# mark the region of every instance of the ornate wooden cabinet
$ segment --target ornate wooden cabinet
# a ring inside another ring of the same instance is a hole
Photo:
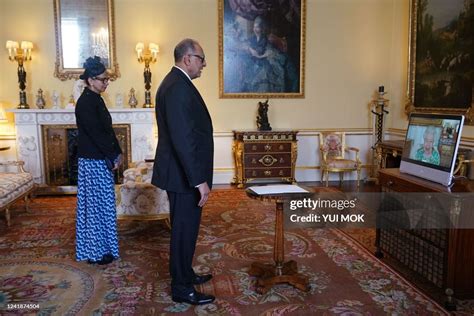
[[[234,157],[236,174],[234,178],[234,184],[241,188],[249,181],[260,179],[274,179],[291,183],[295,181],[295,166],[297,155],[297,141],[296,139],[297,131],[233,131],[234,135],[234,140],[232,148]]]
[[[451,289],[445,292],[459,298],[474,298],[474,229],[391,229],[377,229],[376,241],[377,251],[376,256],[382,256],[382,252],[386,252],[409,269],[415,272],[431,283],[444,290]],[[438,193],[449,195],[445,200],[449,202],[446,207],[453,224],[462,221],[464,216],[473,216],[469,213],[463,213],[459,210],[471,210],[469,205],[472,201],[472,195],[465,195],[469,192],[474,192],[474,181],[463,180],[455,182],[454,186],[450,188],[416,177],[401,173],[397,167],[379,170],[379,182],[383,191],[398,195],[402,198],[409,199],[409,192],[425,192],[428,200],[431,194]],[[427,211],[431,212],[428,206]]]

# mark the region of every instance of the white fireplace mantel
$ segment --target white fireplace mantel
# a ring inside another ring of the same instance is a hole
[[[16,138],[18,155],[18,159],[25,161],[25,169],[32,173],[36,183],[45,183],[44,159],[42,129],[42,125],[76,125],[74,109],[14,109],[8,111],[15,114]],[[157,142],[155,138],[155,116],[153,108],[125,108],[121,109],[108,109],[112,117],[113,124],[130,124],[131,150],[131,155],[132,161],[144,160],[146,158],[153,158],[155,151]]]

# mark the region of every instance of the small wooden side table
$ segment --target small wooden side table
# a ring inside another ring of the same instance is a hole
[[[296,199],[302,199],[311,196],[312,192],[310,189],[300,186],[302,188],[308,191],[308,193],[290,193],[268,194],[257,194],[249,188],[245,191],[250,198],[266,201],[275,202],[276,206],[275,231],[273,257],[275,264],[268,263],[252,262],[249,274],[257,277],[257,287],[256,291],[261,294],[266,293],[274,284],[287,283],[301,290],[306,292],[310,290],[308,281],[302,274],[298,273],[296,261],[292,260],[284,262],[284,225],[283,210],[285,200]]]

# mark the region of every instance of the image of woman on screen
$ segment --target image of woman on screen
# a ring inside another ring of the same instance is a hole
[[[417,150],[415,157],[415,159],[420,161],[425,162],[436,165],[440,165],[440,155],[438,151],[434,146],[435,140],[436,131],[434,126],[428,126],[425,130],[423,134],[423,143],[422,147]]]

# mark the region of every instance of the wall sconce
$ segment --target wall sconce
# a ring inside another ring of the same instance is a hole
[[[6,47],[9,53],[9,60],[18,62],[18,79],[20,91],[19,94],[20,100],[20,104],[18,105],[18,109],[27,109],[30,107],[27,103],[25,90],[26,86],[26,72],[22,64],[27,61],[32,59],[31,50],[32,52],[33,44],[28,41],[21,41],[21,44],[19,46],[18,42],[12,41],[6,41]]]
[[[150,88],[151,88],[151,78],[152,74],[149,65],[157,61],[157,55],[159,51],[159,46],[154,43],[150,43],[147,50],[145,50],[145,46],[142,42],[138,42],[135,48],[137,54],[137,58],[140,63],[145,63],[144,73],[145,93],[145,102],[143,106],[145,108],[152,108]]]

